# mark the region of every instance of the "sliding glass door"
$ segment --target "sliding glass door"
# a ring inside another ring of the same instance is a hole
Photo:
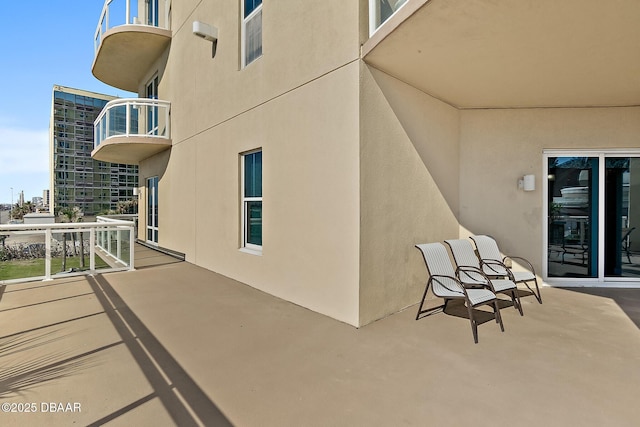
[[[640,222],[640,153],[620,155],[616,153],[591,152],[585,155],[569,153],[549,154],[545,156],[548,180],[546,191],[546,274],[548,278],[585,279],[585,284],[598,281],[609,282],[640,278],[640,230],[636,230]]]

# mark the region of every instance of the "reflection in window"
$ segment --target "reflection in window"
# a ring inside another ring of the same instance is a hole
[[[406,0],[370,0],[370,33],[372,33],[392,16],[402,6],[406,3]]]
[[[550,157],[548,165],[548,222],[548,273],[549,277],[597,277],[597,220],[598,210],[597,195],[598,159],[586,157]]]

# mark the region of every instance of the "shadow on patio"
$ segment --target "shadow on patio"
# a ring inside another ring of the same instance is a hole
[[[544,305],[539,305],[532,296],[523,297],[524,318],[512,307],[503,307],[504,334],[491,321],[479,326],[480,344],[474,345],[466,318],[439,313],[415,322],[415,306],[367,326],[357,329],[261,292],[233,280],[185,262],[175,262],[135,248],[147,264],[137,271],[8,286],[0,303],[0,397],[3,403],[53,402],[81,404],[81,412],[1,413],[2,425],[230,425],[248,426],[325,425],[373,426],[384,425],[458,425],[473,419],[474,425],[565,426],[636,425],[640,414],[636,402],[640,355],[640,331],[637,325],[638,290],[588,292],[543,287]],[[434,306],[442,302],[431,298],[428,303]]]
[[[580,293],[607,298],[613,300],[635,324],[640,329],[640,289],[618,288],[566,288],[567,290]]]

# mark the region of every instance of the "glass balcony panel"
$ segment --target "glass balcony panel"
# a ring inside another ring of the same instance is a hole
[[[108,110],[107,115],[107,122],[108,126],[107,137],[112,136],[123,135],[127,133],[126,119],[126,115],[127,105],[121,105],[115,107]]]
[[[45,277],[45,253],[46,255],[45,234],[42,232],[26,232],[6,233],[0,232],[2,243],[0,246],[0,282],[6,280],[21,280],[33,277]]]

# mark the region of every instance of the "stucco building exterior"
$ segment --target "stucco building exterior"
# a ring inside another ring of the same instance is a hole
[[[115,1],[106,1],[96,35],[96,54],[91,71],[104,83],[139,94],[140,99],[120,101],[105,108],[126,115],[117,132],[106,116],[97,122],[95,159],[139,165],[140,239],[185,255],[188,261],[355,326],[361,326],[418,302],[424,288],[426,273],[415,244],[479,234],[492,234],[505,252],[530,258],[544,283],[583,286],[638,286],[635,260],[633,228],[639,223],[640,173],[640,4],[632,0],[618,0],[615,6],[592,0],[543,1],[375,0],[304,2],[291,0]],[[129,6],[116,9],[125,16],[105,22],[117,2]]]

